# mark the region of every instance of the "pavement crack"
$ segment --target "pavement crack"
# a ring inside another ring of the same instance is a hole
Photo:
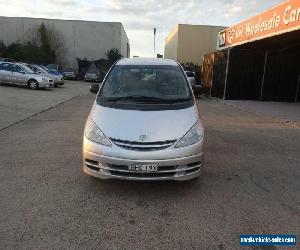
[[[270,190],[266,188],[254,179],[253,175],[251,173],[250,175],[250,179],[253,184],[255,184],[255,186],[264,191],[269,193],[270,191]]]
[[[0,133],[9,128],[14,126],[27,120],[37,116],[52,109],[57,107],[74,99],[87,94],[89,92],[85,92],[78,95],[74,96],[59,103],[46,109],[40,111],[22,119],[11,124],[0,129]]]

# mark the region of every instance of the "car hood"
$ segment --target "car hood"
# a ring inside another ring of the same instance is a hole
[[[44,78],[48,78],[48,77],[44,75],[38,74],[32,73],[34,74],[30,73],[32,74],[27,74],[28,77],[39,79]]]
[[[32,74],[36,76],[36,77],[45,78],[50,78],[53,79],[48,75],[50,74]]]
[[[91,113],[91,118],[107,137],[123,140],[134,141],[140,141],[139,137],[142,135],[147,135],[148,139],[147,141],[150,142],[170,140],[175,140],[180,138],[196,123],[199,118],[197,109],[195,105],[189,108],[178,110],[147,111],[117,109],[105,107],[95,104]]]

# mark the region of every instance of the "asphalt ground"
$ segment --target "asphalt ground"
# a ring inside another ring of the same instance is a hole
[[[40,112],[42,112],[52,108],[57,105],[76,96],[87,92],[89,87],[89,83],[84,82],[70,81],[65,81],[65,85],[61,86],[57,88],[50,88],[45,90],[41,90],[33,91],[25,86],[19,86],[4,84],[0,83],[0,130],[16,123]]]
[[[84,175],[82,171],[82,140],[84,124],[95,96],[89,93],[86,83],[71,82],[60,89],[54,89],[44,93],[53,93],[53,97],[45,95],[41,107],[36,95],[43,92],[4,86],[0,86],[0,103],[3,103],[4,93],[18,92],[16,103],[21,104],[32,98],[23,98],[26,92],[32,97],[35,107],[27,117],[20,117],[17,111],[14,117],[14,103],[5,110],[0,109],[1,124],[10,124],[0,130],[0,249],[239,249],[239,234],[296,234],[299,240],[300,204],[300,170],[300,124],[271,118],[245,111],[219,101],[209,100],[199,100],[200,113],[205,126],[205,163],[202,176],[196,180],[185,182],[138,182],[113,180],[105,181]],[[54,93],[65,96],[58,99]],[[244,247],[240,249],[262,249]],[[266,249],[283,249],[272,247]]]

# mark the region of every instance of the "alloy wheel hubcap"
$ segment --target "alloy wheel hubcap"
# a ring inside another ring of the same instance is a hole
[[[30,82],[30,87],[33,88],[37,87],[36,86],[36,83],[33,81]]]

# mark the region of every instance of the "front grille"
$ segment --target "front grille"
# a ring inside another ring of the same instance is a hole
[[[116,145],[122,148],[130,150],[146,151],[150,151],[166,149],[174,144],[176,140],[159,141],[155,142],[145,142],[131,141],[123,140],[112,138],[109,139]]]
[[[103,170],[109,174],[113,176],[124,177],[148,178],[152,179],[163,177],[168,177],[173,178],[176,174],[181,173],[181,175],[186,175],[194,173],[200,170],[201,162],[196,162],[185,165],[174,165],[162,166],[158,166],[157,172],[136,172],[128,170],[128,165],[124,165],[114,164],[107,163],[103,165],[98,162],[89,159],[85,159],[86,166],[91,170],[99,172]]]

